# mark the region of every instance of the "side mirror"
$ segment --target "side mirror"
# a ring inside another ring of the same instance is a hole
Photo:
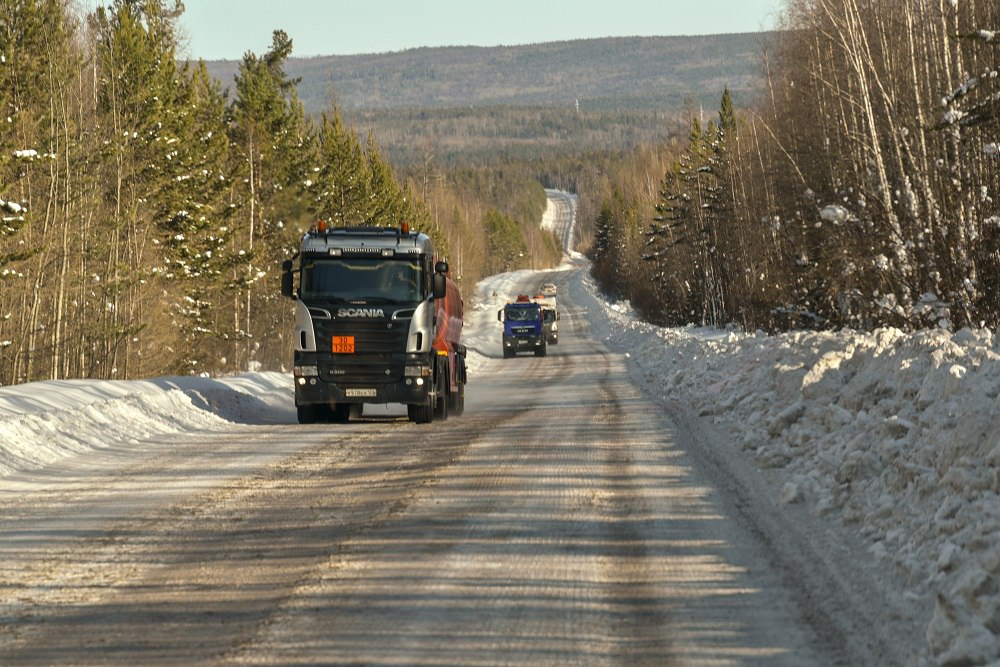
[[[435,272],[439,274],[445,274],[449,272],[449,266],[448,262],[443,260],[438,260],[435,265]]]
[[[433,277],[433,285],[432,283],[433,297],[436,299],[441,299],[445,297],[447,292],[447,283],[446,276],[442,273],[435,273]]]
[[[497,311],[497,317],[498,321],[503,321],[503,311],[502,309]]]
[[[285,260],[282,264],[281,289],[282,296],[289,298],[294,298],[294,289],[292,269],[293,264],[291,260]]]

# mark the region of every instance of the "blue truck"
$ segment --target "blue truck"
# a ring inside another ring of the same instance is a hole
[[[532,351],[537,356],[545,356],[547,351],[547,343],[542,306],[526,295],[519,295],[515,301],[507,303],[504,308],[498,311],[498,320],[503,323],[502,345],[504,358],[514,357],[519,351]]]

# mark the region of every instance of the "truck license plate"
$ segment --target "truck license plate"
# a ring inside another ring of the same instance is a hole
[[[355,351],[355,345],[354,336],[332,336],[332,353],[337,354],[353,354]]]
[[[346,389],[345,393],[347,397],[376,397],[376,389],[372,388],[355,388],[353,389]]]

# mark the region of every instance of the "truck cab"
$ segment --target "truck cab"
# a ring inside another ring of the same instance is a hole
[[[457,286],[449,279],[447,263],[436,258],[430,237],[404,228],[352,227],[327,229],[322,223],[304,236],[297,255],[283,264],[282,293],[295,301],[294,352],[295,403],[300,424],[321,421],[343,422],[361,414],[364,404],[405,403],[410,420],[425,423],[464,411],[465,349],[461,342],[463,303]]]
[[[547,341],[544,329],[544,320],[541,306],[526,295],[519,295],[515,301],[506,304],[503,309],[498,311],[498,320],[503,323],[502,343],[503,357],[507,358],[515,356],[519,351],[532,351],[537,356],[545,356],[547,352]]]

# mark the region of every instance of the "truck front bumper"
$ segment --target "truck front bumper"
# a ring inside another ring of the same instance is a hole
[[[406,378],[398,382],[376,383],[369,383],[362,385],[332,383],[317,377],[295,377],[295,405],[316,405],[359,404],[367,403],[380,404],[391,403],[422,404],[426,402],[429,392],[432,388],[430,378]]]
[[[526,336],[520,336],[514,337],[505,335],[503,338],[503,345],[505,349],[516,351],[525,350],[534,350],[541,347],[544,343],[544,336],[540,335]]]

